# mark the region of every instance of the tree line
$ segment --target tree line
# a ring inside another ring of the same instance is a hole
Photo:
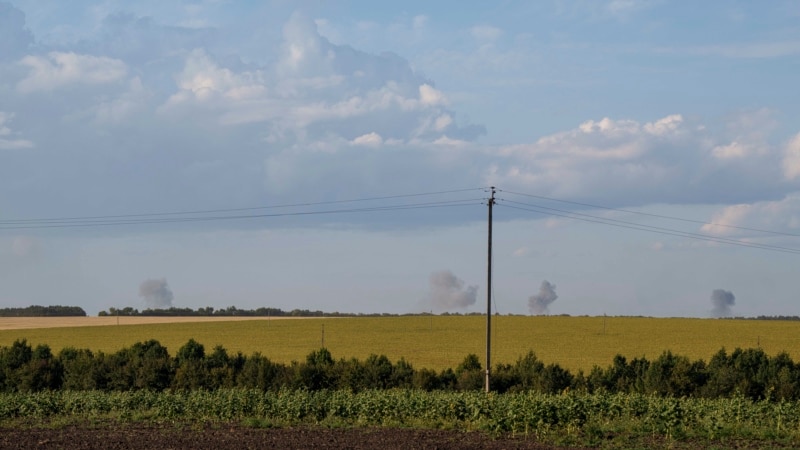
[[[221,316],[268,317],[389,317],[427,315],[432,315],[426,312],[418,313],[395,314],[389,313],[365,313],[325,312],[320,310],[294,309],[290,311],[285,311],[279,308],[265,307],[260,307],[256,309],[240,309],[234,306],[218,309],[209,306],[196,309],[171,307],[167,308],[148,308],[141,311],[132,307],[128,306],[123,308],[110,308],[106,311],[100,311],[98,315],[102,317],[113,316],[145,316],[168,317],[198,317]],[[479,312],[463,313],[455,313],[443,312],[441,316],[483,315]]]
[[[436,371],[427,368],[417,369],[404,359],[392,362],[386,356],[373,354],[362,360],[354,358],[336,360],[325,347],[311,352],[304,361],[287,364],[274,362],[259,353],[246,356],[241,353],[230,354],[220,345],[208,352],[198,341],[190,340],[172,356],[156,339],[141,342],[113,353],[93,352],[87,349],[65,348],[55,355],[45,343],[33,347],[25,340],[17,340],[10,346],[0,347],[0,392],[23,392],[49,390],[84,390],[123,391],[140,389],[155,390],[213,390],[221,388],[254,388],[269,391],[285,389],[343,389],[355,392],[370,389],[408,388],[429,391],[467,391],[483,389],[484,371],[478,357],[470,353],[457,367]],[[726,398],[738,395],[753,399],[800,399],[800,367],[785,353],[770,357],[761,349],[736,349],[731,354],[722,349],[707,362],[665,352],[652,361],[642,358],[627,359],[619,354],[607,368],[595,366],[587,375],[582,371],[574,374],[556,364],[545,364],[531,351],[512,364],[497,364],[491,372],[492,391],[501,392],[535,391],[545,393],[558,393],[570,390],[581,392],[635,393],[671,397]]]
[[[83,317],[87,316],[86,312],[81,307],[75,306],[60,306],[62,305],[49,306],[31,305],[31,306],[16,308],[0,308],[0,317],[57,317],[78,316]]]

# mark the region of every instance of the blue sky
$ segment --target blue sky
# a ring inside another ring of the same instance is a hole
[[[272,307],[355,312],[482,311],[485,300],[485,187],[497,185],[494,298],[500,313],[539,313],[544,280],[553,285],[558,297],[546,305],[546,313],[709,317],[713,315],[799,315],[794,274],[800,247],[800,35],[798,2],[670,1],[404,2],[57,1],[0,0],[0,305],[79,304],[92,314],[113,306]],[[263,214],[243,219],[157,222],[152,215],[146,224],[45,227],[43,219],[99,217],[206,210],[195,217]],[[412,205],[412,209],[306,215],[327,210]],[[735,301],[719,306],[716,288],[734,293]],[[303,203],[289,209],[249,209]],[[369,201],[330,203],[375,197],[394,197]]]

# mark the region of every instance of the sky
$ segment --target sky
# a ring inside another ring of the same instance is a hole
[[[800,315],[796,269],[800,260],[800,3],[793,1],[544,0],[535,2],[234,1],[0,0],[0,306],[81,305],[91,316],[112,307],[269,307],[362,313],[481,312],[487,309],[487,203],[494,185],[492,311],[504,314],[636,315],[663,317]]]

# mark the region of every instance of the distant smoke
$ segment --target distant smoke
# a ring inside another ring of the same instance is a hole
[[[731,308],[735,303],[735,295],[731,292],[720,289],[716,289],[712,291],[711,300],[713,306],[712,313],[715,317],[725,317],[731,315]]]
[[[163,309],[172,307],[173,294],[169,287],[166,278],[162,278],[160,279],[148,279],[141,283],[139,289],[139,296],[142,296],[148,308],[155,309]]]
[[[555,291],[556,286],[546,280],[541,283],[539,293],[529,297],[529,308],[532,314],[536,315],[547,314],[549,305],[555,301],[558,297]]]
[[[448,310],[454,308],[465,308],[476,303],[478,286],[472,286],[464,287],[464,281],[458,278],[451,271],[439,271],[431,274],[429,278],[429,282],[431,294],[430,298],[433,306],[438,309],[443,310]]]

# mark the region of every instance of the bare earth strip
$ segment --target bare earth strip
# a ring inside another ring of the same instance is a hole
[[[380,428],[356,428],[330,429],[318,427],[275,429],[245,428],[235,425],[206,428],[182,428],[132,424],[115,426],[70,426],[62,428],[36,428],[32,429],[0,428],[0,448],[29,449],[101,449],[105,450],[172,449],[198,449],[233,450],[270,448],[279,449],[382,449],[387,450],[415,448],[444,450],[455,449],[513,449],[548,450],[557,448],[537,442],[534,438],[503,436],[493,438],[483,433],[448,430],[435,430]]]
[[[104,317],[0,317],[0,330],[38,329],[47,328],[72,327],[95,326],[126,325],[157,324],[177,323],[216,322],[258,320],[278,320],[301,319],[305,317],[253,317],[243,316],[181,317],[146,317],[138,316],[134,317],[128,316],[118,317],[112,316]]]

